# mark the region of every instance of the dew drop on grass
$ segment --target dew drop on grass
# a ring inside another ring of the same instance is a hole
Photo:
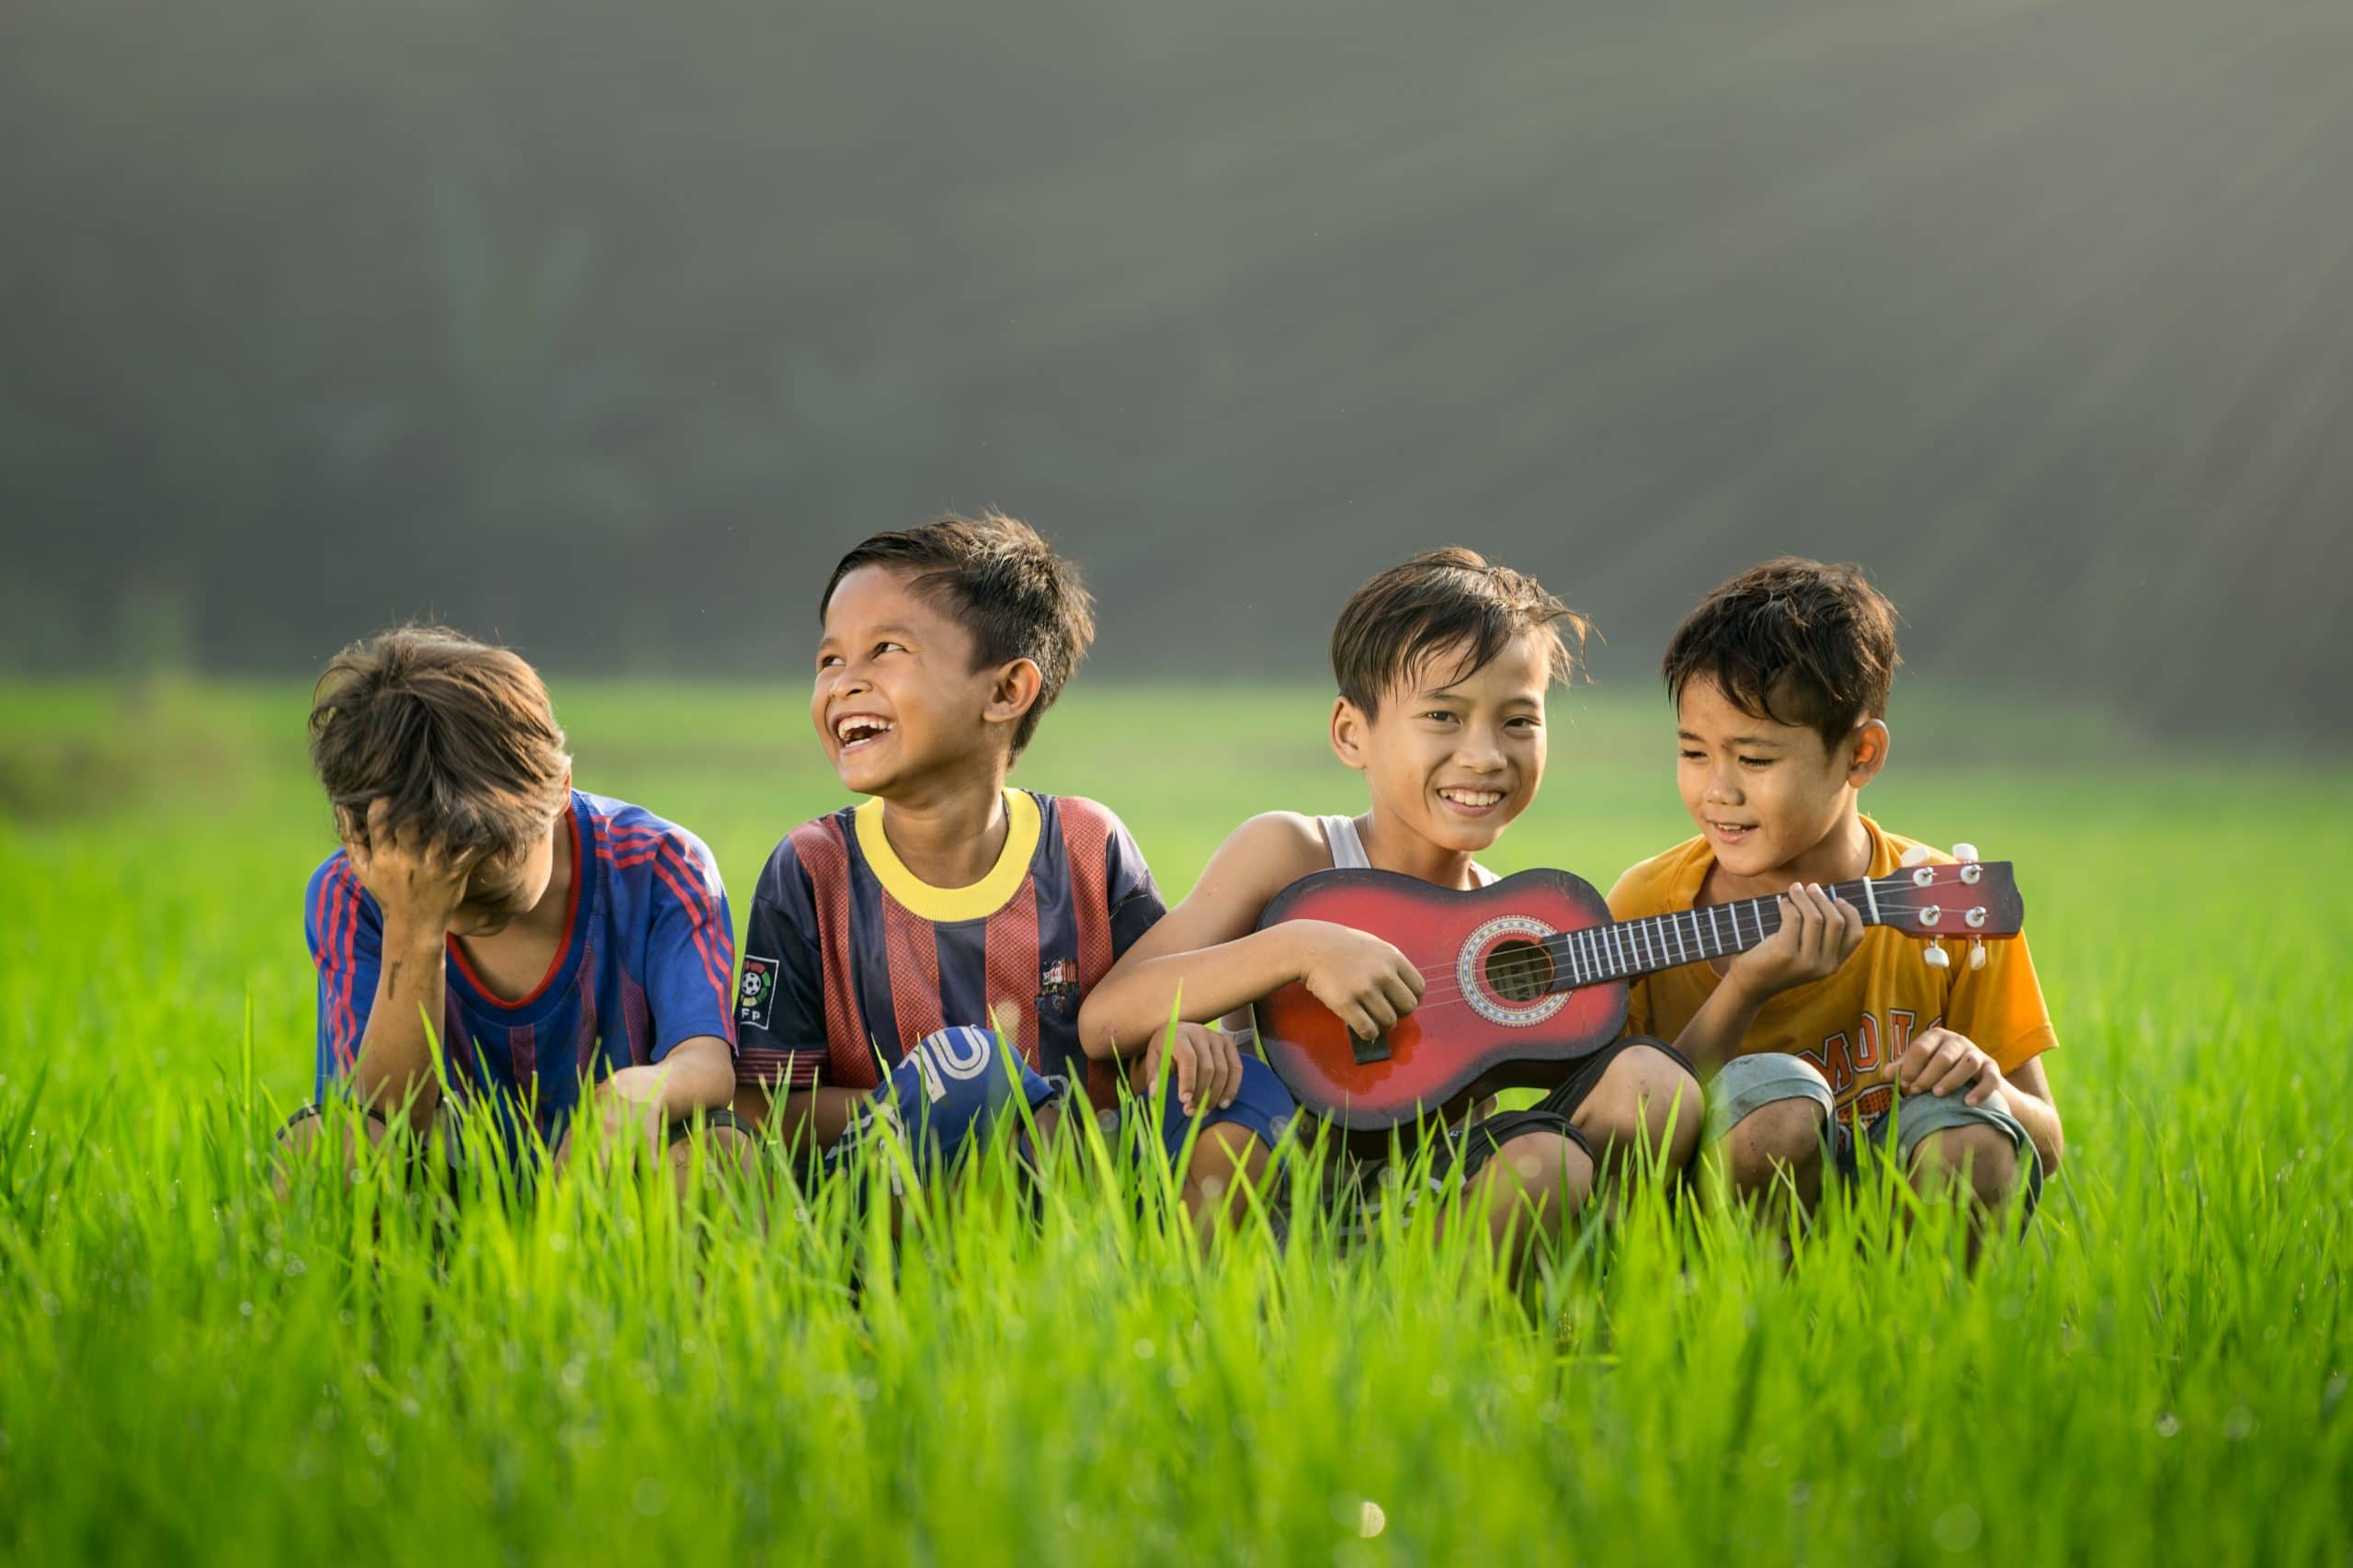
[[[2181,1430],[2181,1423],[2172,1412],[2166,1412],[2160,1415],[2154,1424],[2154,1429],[2161,1437],[2171,1438]]]
[[[2234,1407],[2224,1419],[2222,1433],[2226,1440],[2235,1442],[2245,1440],[2258,1429],[2260,1423],[2250,1409],[2243,1403]]]
[[[1968,1504],[1960,1504],[1938,1515],[1931,1526],[1932,1538],[1942,1550],[1956,1553],[1968,1551],[1976,1545],[1982,1531],[1982,1521],[1976,1510]]]
[[[1386,1525],[1386,1513],[1378,1502],[1366,1498],[1361,1504],[1357,1523],[1358,1536],[1362,1539],[1370,1540],[1381,1534]]]
[[[1133,1342],[1133,1353],[1138,1359],[1149,1360],[1156,1354],[1156,1347],[1150,1338],[1139,1338]]]

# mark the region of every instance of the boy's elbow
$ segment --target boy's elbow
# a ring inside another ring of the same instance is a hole
[[[1082,1002],[1077,1030],[1082,1052],[1091,1061],[1108,1061],[1117,1057],[1120,1033],[1110,1011],[1100,1004],[1094,995]]]

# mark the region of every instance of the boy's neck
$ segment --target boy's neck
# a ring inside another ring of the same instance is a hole
[[[1825,885],[1863,878],[1869,871],[1872,840],[1851,797],[1836,823],[1814,846],[1788,863],[1754,877],[1733,876],[1718,862],[1709,871],[1705,891],[1718,902],[1773,896],[1785,892],[1793,881]]]
[[[931,887],[961,888],[981,881],[998,864],[1010,827],[1005,803],[1006,767],[999,766],[932,785],[882,797],[881,827],[892,851],[910,873]]]
[[[1471,869],[1474,857],[1469,852],[1449,849],[1384,821],[1377,803],[1358,823],[1358,834],[1372,869],[1405,874],[1447,889],[1466,890],[1478,885]]]

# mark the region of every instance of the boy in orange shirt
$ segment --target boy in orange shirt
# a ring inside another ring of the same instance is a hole
[[[1712,591],[1676,631],[1663,668],[1678,715],[1678,789],[1699,835],[1626,871],[1608,899],[1620,921],[1756,897],[1779,897],[1782,926],[1768,940],[1739,956],[1666,969],[1632,983],[1628,1030],[1671,1040],[1708,1082],[1704,1141],[1717,1150],[1736,1197],[1766,1196],[1787,1181],[1809,1211],[1818,1198],[1825,1158],[1849,1175],[1865,1149],[1893,1157],[1922,1191],[1965,1183],[1981,1205],[1999,1205],[2024,1177],[2033,1193],[2063,1155],[2062,1123],[2040,1058],[2056,1042],[2024,937],[1961,949],[1942,970],[1926,962],[1922,942],[1885,926],[1865,927],[1859,910],[1824,892],[1831,884],[1949,858],[1885,830],[1859,812],[1859,795],[1885,765],[1891,740],[1884,708],[1897,658],[1893,608],[1854,567],[1781,557],[1751,569]],[[1901,1093],[1893,1149],[1884,1136]]]

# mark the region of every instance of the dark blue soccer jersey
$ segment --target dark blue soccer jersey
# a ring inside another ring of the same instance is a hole
[[[551,1142],[574,1107],[582,1080],[598,1081],[617,1068],[661,1061],[679,1041],[705,1035],[733,1041],[732,923],[722,884],[710,852],[695,835],[633,805],[574,790],[569,816],[575,867],[563,944],[546,975],[529,995],[510,1003],[492,995],[475,980],[455,938],[448,942],[446,1007],[436,1027],[451,1084],[462,1097],[493,1102],[502,1126],[514,1130],[517,1108],[528,1102],[540,1134]],[[323,1098],[355,1060],[379,981],[382,919],[375,901],[359,884],[347,854],[338,849],[310,880],[304,925],[318,977],[318,1091]]]
[[[1009,835],[995,869],[972,887],[940,890],[918,881],[889,846],[877,800],[812,820],[779,843],[760,878],[748,922],[735,1016],[740,1037],[739,1078],[766,1085],[874,1088],[923,1037],[955,1025],[999,1028],[1034,1070],[1083,1083],[1097,1104],[1113,1103],[1117,1074],[1106,1063],[1088,1064],[1077,1041],[1079,1000],[1165,909],[1141,850],[1112,812],[1090,800],[1006,790]]]

